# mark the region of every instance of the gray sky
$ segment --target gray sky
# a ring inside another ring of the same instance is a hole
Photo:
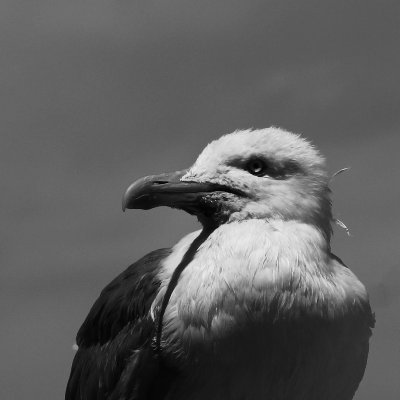
[[[398,159],[400,118],[400,3],[396,1],[248,1],[4,0],[0,3],[0,174],[1,180],[0,289],[0,399],[62,399],[73,355],[71,348],[76,332],[100,290],[121,270],[152,249],[171,245],[185,233],[197,227],[196,221],[181,212],[165,209],[121,213],[120,200],[125,187],[139,176],[188,167],[208,141],[238,128],[278,126],[303,134],[315,143],[327,157],[331,173],[348,165],[351,171],[338,177],[333,184],[335,214],[350,227],[352,238],[337,228],[332,247],[368,286],[377,319],[367,371],[356,398],[395,400],[400,392],[399,296],[400,285],[398,207],[400,196]]]

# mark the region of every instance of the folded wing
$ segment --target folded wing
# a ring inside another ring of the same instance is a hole
[[[170,253],[170,249],[160,249],[150,253],[132,265],[106,286],[94,304],[79,331],[77,337],[78,350],[74,358],[65,396],[65,400],[92,400],[129,398],[133,400],[152,399],[163,399],[169,385],[173,379],[173,372],[166,369],[154,353],[152,343],[156,326],[150,315],[150,307],[159,289],[160,283],[158,276],[161,261]]]

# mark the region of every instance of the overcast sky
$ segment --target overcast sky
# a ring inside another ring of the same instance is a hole
[[[399,232],[400,60],[400,3],[396,1],[266,1],[4,0],[0,2],[0,173],[2,186],[0,244],[0,347],[0,399],[62,399],[73,355],[71,347],[79,327],[100,290],[123,269],[151,249],[173,245],[185,233],[199,226],[189,215],[167,209],[121,213],[121,195],[129,183],[140,176],[188,167],[207,142],[237,128],[280,126],[310,138],[326,154],[331,172],[350,165],[351,171],[338,177],[333,184],[334,212],[353,232],[349,239],[343,230],[335,229],[333,249],[367,285],[378,318],[366,374],[356,399],[397,399],[400,392],[400,299]]]

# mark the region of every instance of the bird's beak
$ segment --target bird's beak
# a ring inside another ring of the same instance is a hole
[[[129,186],[124,195],[122,201],[122,209],[149,209],[161,206],[167,206],[182,209],[196,215],[200,210],[199,209],[202,197],[207,193],[219,191],[235,193],[235,191],[223,185],[211,183],[205,183],[181,181],[181,178],[186,174],[187,170],[148,176],[139,179]]]

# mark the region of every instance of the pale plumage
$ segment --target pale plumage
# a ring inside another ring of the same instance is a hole
[[[200,155],[194,164],[182,178],[182,181],[217,183],[241,190],[247,195],[241,197],[230,195],[231,201],[225,200],[221,202],[228,217],[228,221],[256,218],[269,219],[281,218],[285,220],[298,220],[317,225],[329,238],[331,233],[331,210],[328,183],[328,178],[325,167],[325,160],[313,146],[300,136],[277,128],[271,128],[255,131],[239,131],[224,136],[208,145]],[[262,177],[250,173],[245,169],[250,160],[259,160],[264,161],[268,170]],[[208,195],[218,199],[221,195],[218,193]]]
[[[204,230],[188,234],[171,249],[154,258],[150,264],[144,259],[104,290],[81,329],[77,342],[81,347],[76,356],[67,391],[66,399],[122,399],[299,400],[351,400],[362,377],[368,354],[368,342],[373,321],[365,288],[350,270],[331,253],[330,242],[332,219],[327,175],[323,157],[308,142],[297,135],[275,128],[233,132],[208,145],[191,168],[180,173],[148,177],[133,183],[124,197],[124,208],[149,208],[164,205],[180,208],[198,216]],[[94,362],[97,368],[95,374],[89,372]]]

